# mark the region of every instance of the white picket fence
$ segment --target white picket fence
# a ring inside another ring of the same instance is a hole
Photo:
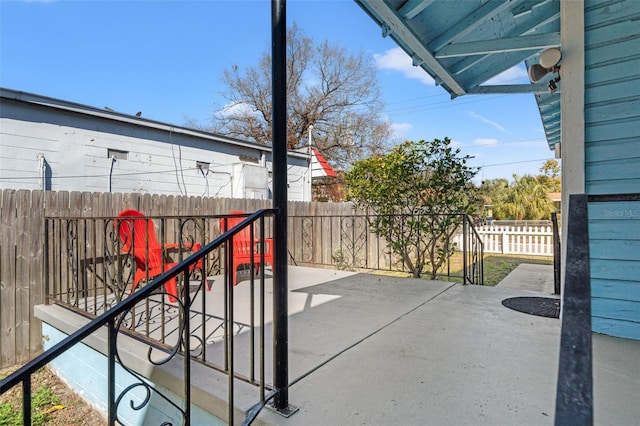
[[[551,226],[506,226],[502,225],[490,226],[477,226],[476,229],[480,235],[484,245],[484,253],[515,254],[549,256],[553,256],[553,235]],[[458,243],[458,247],[462,247],[462,235],[457,235],[454,240]]]

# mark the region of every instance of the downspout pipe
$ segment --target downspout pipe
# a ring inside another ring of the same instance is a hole
[[[40,153],[37,154],[38,164],[38,170],[40,182],[40,189],[44,192],[46,189],[46,166],[44,154]]]
[[[42,192],[42,201],[43,209],[47,208],[46,207],[46,200],[45,193],[47,189],[46,181],[47,173],[47,165],[45,157],[43,153],[37,153],[38,166],[38,170],[40,183],[40,188]]]

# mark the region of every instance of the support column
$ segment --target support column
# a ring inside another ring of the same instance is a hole
[[[561,151],[562,165],[561,169],[562,185],[562,225],[561,229],[562,239],[562,265],[566,265],[566,257],[569,204],[570,194],[583,194],[585,190],[585,160],[584,73],[585,66],[584,53],[584,0],[560,1],[561,25],[561,48],[562,52],[561,75]],[[564,277],[562,277],[562,291],[564,291]]]
[[[277,393],[273,401],[273,409],[287,417],[292,412],[288,403],[288,272],[287,245],[287,117],[286,94],[286,4],[285,0],[272,0],[272,148],[274,208],[277,209],[274,221],[273,311],[274,343],[273,355],[274,371],[274,385]]]

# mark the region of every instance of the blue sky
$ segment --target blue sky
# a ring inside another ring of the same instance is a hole
[[[242,68],[257,63],[262,53],[270,49],[271,33],[271,4],[269,0],[131,1],[0,0],[0,86],[133,114],[139,111],[147,118],[179,125],[191,119],[205,123],[212,113],[224,106],[220,76],[233,63]],[[318,42],[328,40],[354,52],[363,51],[376,61],[386,115],[399,138],[415,140],[450,137],[464,154],[475,156],[472,165],[483,167],[476,180],[537,173],[544,160],[554,156],[548,148],[533,95],[487,95],[465,96],[453,100],[422,71],[412,66],[410,60],[390,38],[383,38],[377,24],[352,0],[287,0],[287,21],[296,23]],[[494,82],[527,83],[526,71],[523,66],[497,77]]]

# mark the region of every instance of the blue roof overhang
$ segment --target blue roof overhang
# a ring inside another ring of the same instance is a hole
[[[454,98],[465,95],[524,93],[530,93],[535,96],[549,146],[552,150],[560,139],[560,84],[554,93],[550,93],[547,82],[555,76],[551,73],[536,83],[489,85],[485,83],[502,72],[523,63],[528,67],[537,62],[540,53],[550,47],[560,47],[560,1],[554,0],[355,0],[382,29],[382,35],[391,37],[412,59],[414,66],[419,66],[427,73]]]

